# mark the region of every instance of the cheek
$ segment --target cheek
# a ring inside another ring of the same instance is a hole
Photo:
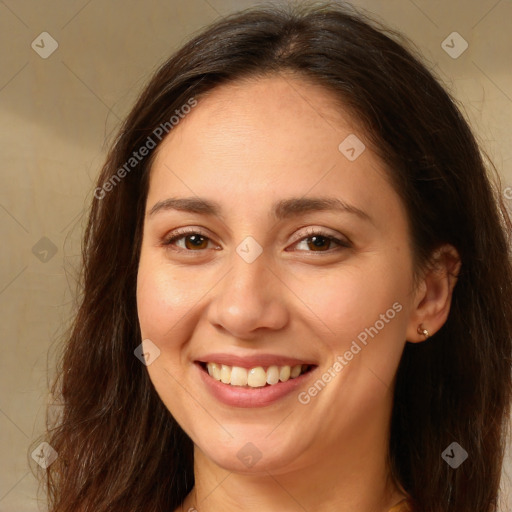
[[[373,258],[372,264],[345,267],[325,275],[322,279],[308,280],[310,286],[302,286],[302,300],[310,306],[315,315],[316,331],[324,346],[330,352],[333,363],[340,355],[344,361],[341,379],[337,379],[331,390],[336,392],[336,402],[342,396],[344,401],[354,407],[372,409],[386,395],[394,377],[404,347],[407,324],[405,303],[408,287],[406,262]]]
[[[190,271],[181,271],[179,280],[177,276],[179,272],[164,264],[147,259],[141,258],[137,280],[137,307],[142,336],[162,342],[170,331],[184,317],[191,311],[204,292]]]
[[[182,346],[189,336],[190,323],[195,319],[189,313],[200,297],[200,292],[194,284],[189,284],[176,280],[169,266],[158,262],[143,254],[140,261],[137,279],[137,308],[142,340],[149,339],[160,349],[160,355],[146,368],[156,391],[167,408],[181,424],[187,424],[189,416],[193,414],[184,400],[185,395],[179,392],[182,386],[184,371]]]
[[[405,285],[403,275],[398,275],[375,262],[375,264],[356,267],[341,267],[337,270],[331,270],[323,275],[301,279],[300,287],[289,285],[300,290],[298,296],[311,310],[315,314],[316,322],[320,331],[325,332],[333,350],[339,350],[366,329],[374,325],[381,315],[394,319],[398,317],[396,309],[402,309],[396,306],[394,310],[392,304],[403,301]],[[391,325],[391,321],[385,325]]]

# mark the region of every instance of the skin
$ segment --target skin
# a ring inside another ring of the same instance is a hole
[[[395,375],[406,340],[420,343],[426,338],[417,332],[420,323],[433,335],[446,321],[459,264],[454,247],[444,246],[438,253],[438,270],[423,274],[417,287],[413,287],[413,272],[406,211],[388,180],[385,168],[366,143],[366,150],[354,161],[349,161],[337,148],[350,133],[365,142],[365,134],[348,112],[334,106],[334,98],[323,88],[293,76],[281,75],[222,85],[203,98],[161,143],[151,171],[137,286],[137,300],[142,339],[151,339],[161,353],[146,369],[161,400],[194,442],[195,487],[178,510],[219,511],[289,511],[386,512],[406,495],[389,477],[387,450]],[[300,403],[295,392],[264,408],[233,408],[215,400],[199,379],[193,361],[208,352],[285,354],[318,363],[317,378],[351,347],[351,342],[397,302],[403,307],[306,406]],[[317,210],[279,221],[268,215],[275,200],[307,196],[336,197],[367,212],[371,222],[349,213]],[[223,209],[221,216],[166,210],[150,215],[152,206],[169,197],[197,196],[218,201]],[[197,249],[186,236],[165,247],[164,242],[176,229],[186,226],[200,229],[207,237]],[[247,263],[235,250],[248,235],[254,238],[264,251],[253,263]],[[307,228],[322,228],[350,245],[344,248],[325,239],[316,252]],[[236,454],[249,441],[261,452],[261,460],[248,469]]]

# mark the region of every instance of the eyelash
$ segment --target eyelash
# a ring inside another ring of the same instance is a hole
[[[298,252],[325,253],[332,254],[332,252],[337,252],[344,248],[350,248],[351,246],[349,242],[336,238],[325,231],[321,229],[309,228],[304,236],[295,242],[294,245],[307,239],[316,236],[324,238],[331,242],[333,242],[338,245],[338,248],[333,251],[332,250],[322,251],[300,251]],[[163,240],[163,245],[170,247],[173,243],[187,235],[199,235],[210,241],[210,239],[206,234],[199,229],[195,228],[188,229],[186,228],[181,228],[172,233]],[[202,250],[195,251],[187,249],[179,248],[174,250],[181,252],[202,252]]]

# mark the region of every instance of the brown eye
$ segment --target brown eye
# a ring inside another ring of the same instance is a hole
[[[174,233],[162,243],[165,246],[171,246],[176,245],[179,250],[190,251],[196,251],[206,249],[210,240],[207,236],[196,230],[187,230],[183,231],[179,231]],[[175,243],[182,240],[184,240],[184,245],[179,246]]]
[[[295,243],[294,246],[303,244],[305,248],[305,252],[334,252],[329,250],[330,246],[333,244],[338,246],[338,250],[342,248],[350,248],[351,246],[349,242],[335,237],[323,231],[311,229],[307,232],[307,236],[302,238]]]
[[[185,238],[185,245],[187,249],[192,249],[190,250],[197,249],[206,248],[207,244],[207,242],[205,243],[207,240],[207,238],[197,234],[194,234],[190,235],[186,235],[181,238]]]
[[[334,240],[331,238],[323,236],[312,236],[314,237],[309,237],[305,240],[309,240],[312,241],[308,243],[308,247],[313,251],[322,251],[323,247],[328,249],[330,245]]]

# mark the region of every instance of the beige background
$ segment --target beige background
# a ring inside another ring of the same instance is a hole
[[[0,108],[1,114],[0,227],[2,231],[0,281],[0,328],[3,350],[0,366],[0,451],[0,512],[26,512],[46,509],[42,500],[37,501],[37,485],[29,467],[31,445],[42,433],[47,395],[60,335],[69,323],[86,205],[92,196],[93,182],[105,155],[106,138],[122,119],[149,74],[187,38],[222,14],[258,3],[249,1],[205,0],[135,2],[131,0],[52,0],[48,1],[0,0]],[[503,191],[512,184],[512,147],[510,140],[512,112],[512,77],[510,64],[512,52],[512,0],[368,0],[356,2],[411,38],[447,86],[463,104],[465,112],[503,177]],[[455,30],[470,44],[467,50],[455,60],[440,47],[443,40]],[[45,30],[58,42],[58,49],[45,60],[30,45]],[[512,501],[503,502],[502,510],[512,510]]]

